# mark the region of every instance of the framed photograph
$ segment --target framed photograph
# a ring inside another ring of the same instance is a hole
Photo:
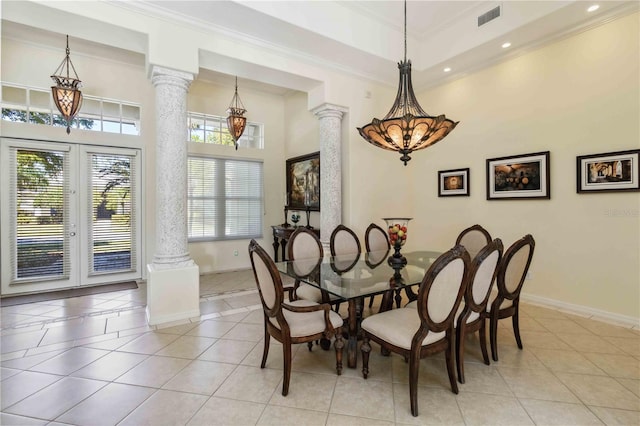
[[[465,168],[463,169],[456,169],[440,171],[438,173],[438,197],[453,196],[470,196],[469,181],[469,168]]]
[[[624,151],[587,155],[577,157],[577,193],[625,191],[640,191],[639,180],[639,162],[640,150],[630,150]]]
[[[486,159],[487,169],[487,200],[514,199],[550,199],[550,152],[542,152],[490,159]]]
[[[305,210],[308,206],[310,211],[320,211],[320,152],[313,153],[297,157],[286,160],[286,190],[287,188],[286,201],[289,210]]]

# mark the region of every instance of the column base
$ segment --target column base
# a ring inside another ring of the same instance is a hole
[[[148,325],[154,325],[187,319],[200,316],[199,304],[200,300],[199,285],[199,268],[195,263],[191,266],[168,269],[158,269],[152,264],[148,264],[147,295],[147,304],[146,313]]]

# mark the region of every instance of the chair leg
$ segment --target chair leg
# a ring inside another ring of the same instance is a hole
[[[515,338],[519,349],[523,349],[523,347],[520,335],[519,326],[519,309],[516,307],[514,315],[512,317],[512,321],[514,332]]]
[[[453,333],[452,331],[448,340],[448,346],[445,352],[447,370],[452,391],[454,394],[458,394],[458,390],[457,381],[455,376],[454,355],[454,340]]]
[[[466,331],[465,326],[466,324],[463,322],[462,324],[458,324],[456,331],[456,342],[455,342],[457,374],[458,374],[458,381],[461,383],[465,383],[464,370],[464,347]]]
[[[362,358],[363,364],[362,371],[364,379],[367,379],[369,371],[368,367],[369,359],[369,354],[371,351],[371,347],[370,345],[368,336],[365,335],[363,338],[363,342],[361,346]]]
[[[291,346],[290,340],[289,342],[283,342],[284,373],[283,381],[282,394],[283,396],[287,396],[289,388],[291,372],[292,357]]]
[[[311,350],[312,352],[313,342],[309,341],[311,342],[307,342],[308,349],[311,353]]]
[[[337,374],[341,376],[343,366],[342,362],[343,356],[344,341],[341,332],[336,333],[336,338],[334,343],[334,347],[336,352],[336,366]]]
[[[490,342],[493,361],[498,361],[497,342],[497,332],[498,316],[492,312],[490,319]]]
[[[266,362],[268,355],[270,344],[270,334],[267,332],[266,327],[266,323],[265,325],[265,331],[264,342],[263,355],[261,363],[261,368],[265,368]]]
[[[419,373],[420,361],[420,354],[411,352],[410,356],[409,369],[409,378],[410,398],[411,412],[414,417],[418,417],[418,408],[417,393],[418,391],[417,386]]]
[[[372,308],[374,301],[375,296],[371,296],[369,300],[369,308]]]
[[[486,365],[490,365],[490,362],[487,349],[486,334],[486,323],[485,319],[483,319],[479,330],[479,335],[480,345],[484,362]]]

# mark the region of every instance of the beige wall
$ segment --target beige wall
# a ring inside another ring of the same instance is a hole
[[[459,126],[438,145],[415,154],[405,169],[395,154],[380,150],[369,158],[369,148],[356,134],[351,142],[358,153],[349,163],[352,178],[349,184],[353,193],[360,193],[362,198],[351,197],[352,223],[362,223],[389,214],[413,216],[407,248],[432,247],[444,250],[454,244],[458,231],[478,222],[507,245],[529,232],[536,239],[536,250],[531,270],[532,279],[527,281],[523,291],[543,301],[595,312],[599,310],[629,318],[640,318],[640,197],[638,193],[576,194],[576,155],[640,148],[640,125],[639,14],[634,14],[418,95],[423,108],[433,114],[443,113],[460,122]],[[551,170],[551,200],[486,200],[486,159],[549,150]],[[437,197],[437,171],[441,170],[470,167],[471,197]]]

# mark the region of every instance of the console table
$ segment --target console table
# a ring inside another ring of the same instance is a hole
[[[291,234],[295,231],[296,227],[292,226],[272,225],[274,243],[273,241],[274,253],[274,258],[275,262],[278,262],[278,256],[279,246],[282,250],[282,261],[286,260],[286,246]],[[315,233],[320,238],[320,229],[312,228],[311,231]]]

